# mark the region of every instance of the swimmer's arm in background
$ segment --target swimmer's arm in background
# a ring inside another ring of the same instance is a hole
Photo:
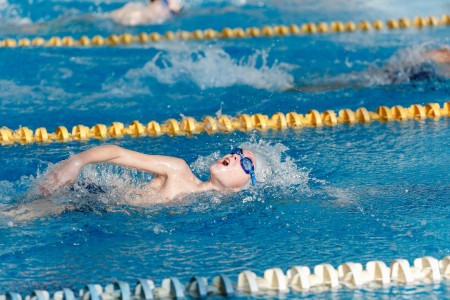
[[[186,172],[189,167],[184,160],[174,157],[155,155],[149,155],[129,150],[113,145],[106,145],[92,148],[84,152],[75,155],[57,165],[46,177],[40,187],[41,192],[45,195],[49,195],[60,188],[74,183],[80,173],[84,165],[95,163],[112,163],[126,167],[149,172],[161,176],[168,176],[172,174],[177,174]]]
[[[439,64],[450,64],[450,49],[444,48],[440,49],[435,49],[426,51],[425,53],[430,59]]]

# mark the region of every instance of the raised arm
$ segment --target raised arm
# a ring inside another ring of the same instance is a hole
[[[84,165],[95,163],[112,163],[126,167],[149,172],[161,176],[167,176],[171,174],[175,174],[180,172],[184,172],[189,168],[184,160],[177,158],[167,156],[153,155],[148,155],[137,152],[112,145],[105,145],[92,148],[86,151],[73,156],[57,165],[46,177],[40,187],[45,196],[52,193],[61,187],[74,183]]]

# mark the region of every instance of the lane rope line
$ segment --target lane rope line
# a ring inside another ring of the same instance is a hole
[[[412,19],[405,17],[398,19],[391,19],[384,22],[380,20],[376,20],[372,22],[366,20],[356,23],[351,21],[345,22],[340,21],[313,23],[312,22],[300,24],[267,26],[243,28],[239,27],[235,28],[226,27],[218,31],[211,29],[199,29],[192,31],[177,31],[179,32],[168,31],[164,33],[152,32],[149,33],[143,32],[137,35],[133,35],[128,33],[120,34],[112,34],[107,37],[97,35],[90,37],[84,35],[78,39],[71,36],[60,37],[54,36],[46,40],[42,37],[14,39],[15,38],[6,38],[0,41],[0,48],[33,47],[70,47],[113,46],[136,44],[140,43],[143,44],[162,41],[185,40],[204,40],[227,39],[235,39],[265,37],[276,37],[292,35],[304,35],[326,33],[361,32],[373,31],[380,31],[386,27],[390,30],[406,29],[413,27],[418,29],[427,27],[446,26],[450,26],[450,15],[446,14],[441,17],[430,16],[426,17],[419,16]]]
[[[206,116],[200,122],[192,117],[184,117],[179,121],[172,118],[165,121],[161,124],[155,121],[150,121],[145,125],[136,120],[126,127],[122,122],[113,122],[109,127],[104,124],[97,124],[91,127],[80,125],[73,126],[71,134],[65,126],[58,126],[54,132],[50,133],[43,127],[32,130],[27,127],[21,127],[15,131],[4,126],[0,128],[0,145],[18,144],[23,145],[37,143],[84,141],[94,138],[104,140],[109,138],[138,137],[146,136],[157,137],[163,135],[175,136],[192,135],[203,133],[213,134],[218,132],[229,133],[237,130],[247,132],[254,130],[273,130],[300,129],[304,127],[333,126],[341,124],[369,123],[373,121],[387,122],[392,121],[421,120],[431,118],[450,117],[450,101],[446,101],[442,107],[437,103],[430,103],[423,106],[419,104],[413,104],[407,108],[397,105],[392,107],[382,106],[378,107],[375,112],[371,112],[362,106],[354,111],[347,109],[342,109],[337,113],[332,110],[327,110],[321,113],[314,109],[303,115],[296,112],[290,112],[286,114],[278,112],[270,116],[259,113],[253,115],[241,114],[235,117],[224,115],[218,117]]]
[[[343,288],[352,289],[360,289],[365,287],[378,288],[385,288],[391,285],[403,285],[438,284],[444,280],[450,280],[450,256],[446,256],[441,260],[428,256],[414,259],[413,266],[405,259],[394,259],[389,267],[382,261],[370,261],[366,264],[364,270],[362,263],[348,262],[339,265],[336,270],[331,264],[325,263],[314,266],[312,273],[309,267],[298,265],[289,269],[286,274],[279,268],[272,268],[264,271],[263,277],[258,277],[256,273],[249,270],[242,271],[238,276],[237,283],[231,281],[229,277],[223,274],[213,278],[211,283],[206,277],[193,276],[186,285],[183,285],[177,277],[163,278],[161,286],[156,286],[152,279],[140,279],[136,282],[134,292],[132,292],[129,284],[124,281],[118,281],[103,288],[100,284],[87,284],[79,292],[78,298],[71,289],[65,288],[54,293],[53,298],[47,290],[36,290],[26,297],[25,300],[118,300],[183,299],[187,297],[197,299],[205,299],[209,296],[223,296],[228,297],[236,295],[248,296],[259,296],[263,294],[276,295],[290,293],[316,293]],[[22,300],[22,296],[15,292],[9,292],[0,296],[0,300]]]

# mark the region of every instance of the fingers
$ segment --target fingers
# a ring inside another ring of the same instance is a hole
[[[50,173],[50,174],[45,177],[43,181],[39,184],[39,189],[41,193],[45,196],[49,196],[50,195],[54,192],[61,186],[62,186],[60,179],[57,173],[53,172]]]

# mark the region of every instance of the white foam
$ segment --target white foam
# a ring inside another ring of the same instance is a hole
[[[12,26],[16,26],[27,25],[32,23],[30,19],[25,17],[21,17],[21,10],[20,6],[15,4],[11,4],[6,0],[0,0],[0,21],[2,25],[2,31],[4,31],[7,27]]]
[[[308,182],[313,179],[310,176],[310,170],[297,165],[297,161],[288,155],[287,152],[290,149],[281,143],[272,144],[262,139],[259,140],[253,135],[248,142],[243,143],[238,146],[240,147],[258,152],[266,157],[265,158],[272,169],[272,174],[268,180],[257,187],[256,190],[274,187],[279,188],[293,188],[298,191],[300,190],[309,191]],[[194,162],[190,165],[192,170],[201,177],[206,177],[209,173],[209,167],[218,160],[218,159],[233,149],[229,148],[221,152],[217,151],[207,156],[201,156]]]
[[[190,47],[182,46],[177,49],[173,47],[165,51],[161,51],[140,69],[133,69],[128,72],[125,77],[129,81],[139,81],[148,77],[156,78],[160,82],[166,84],[174,84],[178,82],[193,82],[201,89],[225,87],[237,85],[245,85],[254,87],[259,89],[274,90],[282,90],[291,86],[293,82],[293,76],[289,73],[295,66],[275,61],[272,65],[268,64],[269,51],[261,50],[256,51],[251,55],[242,57],[238,60],[233,58],[224,50],[217,47],[200,45],[194,50]]]
[[[132,98],[138,95],[151,95],[151,91],[146,87],[141,85],[135,87],[132,83],[122,80],[112,83],[106,83],[102,85],[102,90],[98,92],[86,94],[76,93],[70,93],[60,87],[54,87],[46,85],[21,85],[9,80],[0,80],[0,109],[15,111],[33,113],[37,107],[47,106],[47,110],[51,111],[60,109],[61,105],[73,110],[88,110],[98,108],[123,108],[123,102],[119,101],[110,101],[110,98],[130,99],[127,102],[127,108],[140,105],[137,101],[133,101]],[[67,76],[68,70],[60,70],[63,76]]]
[[[371,65],[366,71],[362,73],[365,80],[370,85],[377,85],[392,84],[392,79],[390,73],[395,72],[397,82],[408,82],[410,73],[409,70],[413,67],[425,61],[430,61],[428,57],[424,53],[426,49],[422,46],[413,47],[399,50],[381,66],[375,65]]]
[[[1,109],[8,109],[9,111],[34,112],[35,108],[46,104],[49,111],[56,109],[67,102],[66,101],[75,95],[67,93],[63,88],[42,85],[33,86],[25,85],[19,85],[10,80],[0,80],[0,97],[1,101],[0,106]],[[57,101],[54,103],[51,101]]]
[[[309,190],[308,183],[311,180],[310,175],[310,170],[303,168],[296,163],[299,161],[291,157],[286,152],[290,149],[281,143],[272,144],[261,139],[258,142],[254,136],[252,136],[249,142],[242,143],[240,147],[258,152],[264,155],[268,163],[272,169],[272,175],[264,185],[283,188],[288,187],[295,187],[296,189]]]
[[[199,156],[196,161],[195,161],[189,165],[191,169],[195,174],[199,174],[199,176],[204,177],[208,175],[209,173],[209,167],[214,164],[217,160],[221,158],[221,155],[219,151],[216,151],[211,154],[206,156]]]
[[[51,165],[43,172],[38,172],[37,176],[24,176],[16,182],[0,181],[0,214],[6,221],[23,222],[60,214],[71,210],[86,209],[96,212],[113,211],[127,211],[131,202],[143,199],[132,199],[133,195],[128,193],[133,190],[145,192],[138,193],[140,197],[148,195],[142,185],[150,181],[151,175],[141,172],[126,169],[113,165],[106,165],[102,164],[85,166],[74,184],[69,187],[62,188],[49,196],[42,196],[39,187],[45,177],[56,165]],[[2,197],[7,194],[10,197]]]
[[[358,72],[354,72],[346,73],[335,76],[328,76],[319,79],[313,80],[313,87],[317,85],[319,91],[321,86],[325,86],[324,90],[343,87],[342,88],[355,86],[358,87],[364,86],[365,87],[376,85],[385,85],[405,83],[410,82],[410,77],[414,70],[420,68],[421,64],[428,63],[432,69],[433,65],[436,76],[445,77],[449,77],[448,71],[431,61],[429,57],[424,53],[431,47],[426,44],[411,47],[401,49],[394,53],[390,58],[385,61],[378,60],[374,62],[352,61],[346,60],[345,63],[348,68],[351,68],[355,65],[367,65],[366,71]],[[432,48],[440,48],[438,45]],[[332,88],[327,88],[328,85]]]

